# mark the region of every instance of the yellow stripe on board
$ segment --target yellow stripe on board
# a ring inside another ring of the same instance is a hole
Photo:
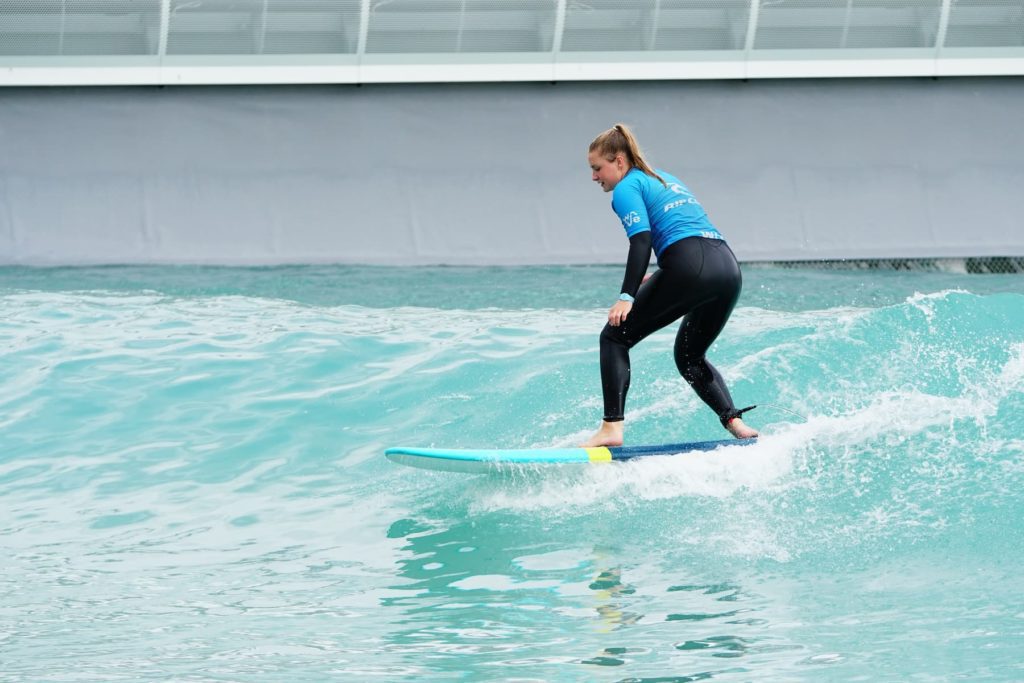
[[[585,448],[590,462],[609,462],[613,459],[610,450],[606,447],[596,447],[594,448]]]

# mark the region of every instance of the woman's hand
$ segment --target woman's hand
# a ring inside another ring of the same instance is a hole
[[[609,324],[615,328],[625,321],[632,309],[633,303],[628,301],[618,300],[612,307],[609,312],[608,317]]]

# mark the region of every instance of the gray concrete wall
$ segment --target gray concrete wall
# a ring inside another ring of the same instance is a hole
[[[620,119],[632,124],[653,163],[681,177],[692,188],[742,260],[1024,255],[1024,78],[927,79],[446,85],[21,89],[0,89],[0,264],[187,263],[256,264],[278,263],[483,264],[605,263],[623,261],[627,243],[605,195],[590,179],[585,150],[593,136]]]

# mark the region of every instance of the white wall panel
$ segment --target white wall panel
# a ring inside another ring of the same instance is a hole
[[[605,194],[591,181],[585,152],[592,137],[619,119],[632,124],[652,160],[690,185],[742,260],[975,256],[1024,256],[1024,78],[964,78],[944,80],[658,81],[617,83],[348,86],[0,89],[0,264],[163,263],[273,263],[502,264],[622,262],[627,242]]]

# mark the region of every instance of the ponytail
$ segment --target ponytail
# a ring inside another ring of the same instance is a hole
[[[601,156],[612,161],[619,153],[623,154],[631,166],[637,168],[646,174],[659,180],[662,184],[667,186],[666,182],[657,174],[644,157],[637,141],[629,127],[622,123],[618,123],[611,128],[597,136],[589,147],[589,152],[597,151]]]

